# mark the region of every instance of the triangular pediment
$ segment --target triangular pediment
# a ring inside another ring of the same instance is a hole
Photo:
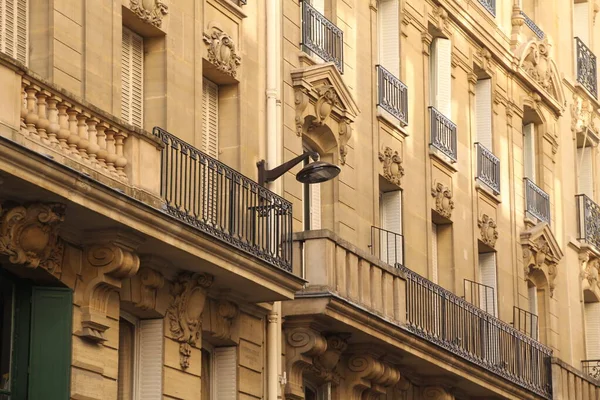
[[[310,96],[316,99],[320,97],[323,88],[331,88],[335,93],[339,101],[335,104],[334,111],[342,117],[350,119],[353,122],[360,111],[348,87],[344,82],[340,73],[333,63],[329,62],[330,63],[318,64],[297,69],[291,71],[292,85],[295,90],[302,89]]]
[[[522,232],[520,236],[522,246],[526,246],[535,249],[540,252],[543,252],[549,260],[554,263],[558,263],[562,258],[565,255],[559,246],[555,236],[547,223],[543,222],[536,225]]]

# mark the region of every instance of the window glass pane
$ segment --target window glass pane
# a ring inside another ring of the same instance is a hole
[[[11,378],[10,374],[11,366],[12,335],[13,329],[13,297],[14,291],[12,283],[0,277],[0,365],[0,393],[7,393],[10,389]],[[0,400],[10,399],[10,396],[0,395]]]

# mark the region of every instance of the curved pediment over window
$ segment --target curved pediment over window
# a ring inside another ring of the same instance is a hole
[[[565,103],[565,97],[560,78],[557,66],[551,55],[551,45],[546,37],[544,40],[537,39],[533,39],[528,42],[523,44],[517,52],[519,59],[518,69],[519,73],[529,80],[537,87],[539,93],[548,99],[550,104],[556,113],[562,114]]]
[[[357,105],[349,89],[345,84],[339,72],[333,63],[327,63],[309,66],[291,71],[292,83],[295,93],[295,116],[296,132],[298,136],[306,135],[310,136],[310,132],[319,132],[321,127],[326,126],[334,134],[339,152],[340,163],[344,165],[347,152],[347,145],[352,133],[352,124],[359,112]]]

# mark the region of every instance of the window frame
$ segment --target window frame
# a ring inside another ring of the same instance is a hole
[[[119,318],[124,320],[132,325],[134,330],[133,337],[134,342],[133,345],[133,352],[132,385],[132,400],[141,400],[139,397],[141,391],[140,388],[140,319],[132,314],[121,309]]]

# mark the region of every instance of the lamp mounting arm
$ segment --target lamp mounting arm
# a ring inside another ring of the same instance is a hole
[[[267,183],[274,181],[290,170],[295,166],[301,162],[307,160],[309,157],[313,159],[313,161],[317,161],[319,157],[318,153],[314,151],[304,152],[300,155],[284,163],[277,167],[270,170],[267,170],[265,166],[266,162],[262,160],[257,163],[258,169],[258,182],[260,186],[264,186]]]

